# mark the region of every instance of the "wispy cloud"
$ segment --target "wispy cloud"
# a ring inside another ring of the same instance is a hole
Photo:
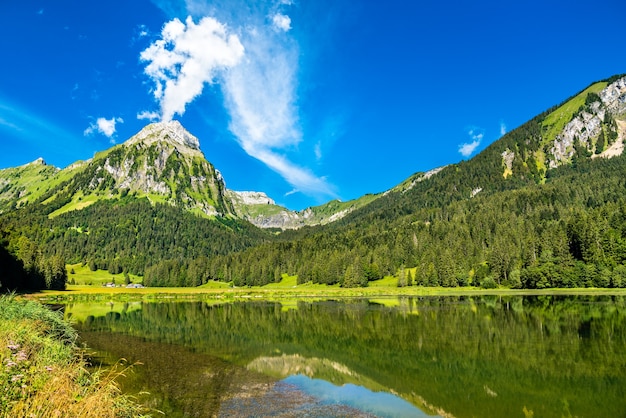
[[[137,119],[140,120],[144,120],[155,121],[159,120],[161,116],[158,112],[150,111],[142,111],[137,114]]]
[[[114,136],[116,132],[116,123],[124,123],[123,119],[118,117],[116,118],[107,119],[103,117],[99,117],[96,121],[91,123],[88,128],[84,129],[84,136],[92,135],[95,133],[99,133],[105,136],[110,139],[111,143],[115,143]]]
[[[307,168],[293,163],[287,155],[297,149],[303,138],[299,120],[299,110],[297,102],[299,46],[290,33],[292,21],[285,9],[293,3],[289,0],[266,0],[253,3],[243,0],[185,0],[185,11],[194,16],[204,16],[201,21],[209,21],[214,29],[210,33],[218,47],[215,53],[222,51],[227,59],[214,59],[215,65],[208,65],[206,61],[198,62],[195,52],[180,53],[178,38],[185,33],[185,45],[200,45],[204,54],[213,54],[210,43],[200,41],[200,31],[189,31],[193,21],[188,17],[185,25],[176,18],[165,25],[160,39],[141,55],[149,64],[145,71],[155,82],[154,97],[160,102],[162,119],[169,119],[175,114],[183,115],[186,104],[201,93],[204,83],[219,82],[224,96],[224,105],[231,118],[230,129],[243,149],[251,156],[259,160],[278,173],[295,189],[309,195],[337,196],[333,186]],[[197,71],[193,79],[197,88],[181,89],[182,68],[191,64]],[[181,3],[165,3],[160,0],[152,0],[165,11],[180,10]],[[168,100],[168,88],[172,93]]]
[[[317,161],[321,160],[325,150],[331,146],[346,133],[346,128],[347,124],[345,111],[335,109],[331,114],[321,121],[317,121],[316,125],[320,128],[315,138],[317,141],[315,144],[313,151]]]
[[[166,23],[162,30],[161,37],[140,54],[140,59],[146,63],[145,72],[156,85],[153,91],[154,98],[160,102],[162,120],[167,121],[171,120],[175,114],[182,115],[185,111],[186,105],[201,94],[205,83],[212,83],[219,70],[235,66],[243,56],[244,48],[236,35],[228,33],[227,27],[213,18],[207,17],[203,18],[196,24],[190,16],[183,24],[178,18]]]
[[[149,30],[147,26],[143,24],[141,24],[137,26],[135,30],[136,34],[136,38],[142,38],[147,36],[150,34]]]
[[[321,160],[322,156],[322,153],[321,142],[318,141],[315,145],[314,150],[315,155],[317,160]]]
[[[289,16],[281,14],[282,13],[276,13],[272,18],[272,22],[275,29],[280,30],[286,32],[290,30],[291,28],[291,20]]]
[[[470,138],[471,142],[467,142],[460,145],[458,150],[461,155],[465,157],[468,157],[474,153],[474,152],[480,144],[484,136],[484,133],[482,129],[477,127],[471,127],[468,131],[468,135]]]
[[[507,127],[504,121],[500,121],[500,135],[503,136],[507,133]]]

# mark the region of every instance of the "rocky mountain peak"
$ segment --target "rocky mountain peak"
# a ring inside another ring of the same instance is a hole
[[[236,200],[245,205],[275,205],[275,201],[269,197],[263,192],[247,191],[230,191],[232,199]]]
[[[20,168],[24,168],[38,166],[46,166],[47,164],[43,158],[40,157],[35,160],[19,167]]]
[[[159,122],[150,124],[145,127],[138,133],[126,142],[127,145],[142,143],[149,145],[155,142],[167,142],[177,147],[182,147],[196,151],[200,150],[199,140],[185,129],[178,121],[173,120],[168,122]]]

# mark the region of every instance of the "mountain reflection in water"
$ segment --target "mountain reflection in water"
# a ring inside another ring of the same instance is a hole
[[[294,309],[285,310],[279,302],[240,302],[219,304],[203,302],[142,303],[138,305],[108,304],[104,313],[101,305],[66,305],[66,315],[72,317],[86,344],[102,353],[109,353],[109,359],[124,358],[142,363],[125,381],[125,390],[151,392],[139,397],[142,402],[171,416],[386,416],[499,417],[503,416],[580,417],[626,417],[626,305],[623,296],[478,296],[474,297],[406,297],[385,301],[353,300],[297,303]]]

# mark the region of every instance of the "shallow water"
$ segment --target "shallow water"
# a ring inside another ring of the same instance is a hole
[[[241,302],[217,304],[202,302],[75,304],[65,306],[66,316],[73,319],[85,343],[96,352],[94,358],[106,365],[122,357],[131,363],[139,362],[123,381],[124,391],[137,394],[139,401],[172,417],[252,416],[453,417],[626,417],[626,302],[623,297],[561,296],[485,296],[481,297],[428,297],[288,303],[284,306],[277,302]]]

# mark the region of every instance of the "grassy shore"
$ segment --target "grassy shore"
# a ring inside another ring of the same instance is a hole
[[[134,417],[141,416],[141,408],[119,392],[115,379],[122,373],[121,366],[114,370],[95,372],[87,372],[87,362],[76,342],[77,335],[73,328],[56,313],[33,301],[19,300],[12,296],[0,296],[0,417]]]
[[[454,288],[410,286],[406,287],[397,287],[398,279],[390,276],[369,283],[367,288],[343,288],[338,285],[328,285],[308,283],[298,285],[296,276],[283,275],[282,281],[263,286],[241,287],[233,287],[223,282],[211,281],[199,287],[163,287],[125,288],[123,275],[114,275],[102,270],[90,271],[88,267],[79,265],[69,265],[68,269],[74,271],[69,277],[74,284],[68,285],[66,291],[44,291],[31,294],[27,297],[53,302],[58,301],[65,302],[95,300],[131,301],[165,299],[222,300],[231,300],[255,298],[271,300],[325,298],[326,299],[352,297],[374,298],[379,297],[412,296],[453,296],[476,295],[554,295],[558,294],[601,295],[626,295],[626,289],[580,288],[528,290],[499,288],[495,289],[486,289],[475,287],[458,287]],[[132,283],[141,283],[141,277],[131,276]],[[105,287],[104,284],[114,282],[118,287]]]
[[[157,287],[133,289],[121,288],[112,288],[77,285],[69,285],[67,291],[44,291],[28,295],[28,297],[49,302],[60,301],[65,302],[95,300],[113,300],[118,301],[184,299],[203,300],[234,300],[257,299],[269,300],[322,298],[326,299],[341,298],[367,298],[390,297],[427,296],[515,295],[626,295],[626,289],[612,289],[598,288],[525,290],[515,289],[487,289],[467,287],[460,288],[424,287],[409,287],[375,286],[363,288],[342,288],[337,286],[315,285],[301,285],[290,287],[269,286],[236,288],[224,287],[197,287],[193,288],[167,287]]]

